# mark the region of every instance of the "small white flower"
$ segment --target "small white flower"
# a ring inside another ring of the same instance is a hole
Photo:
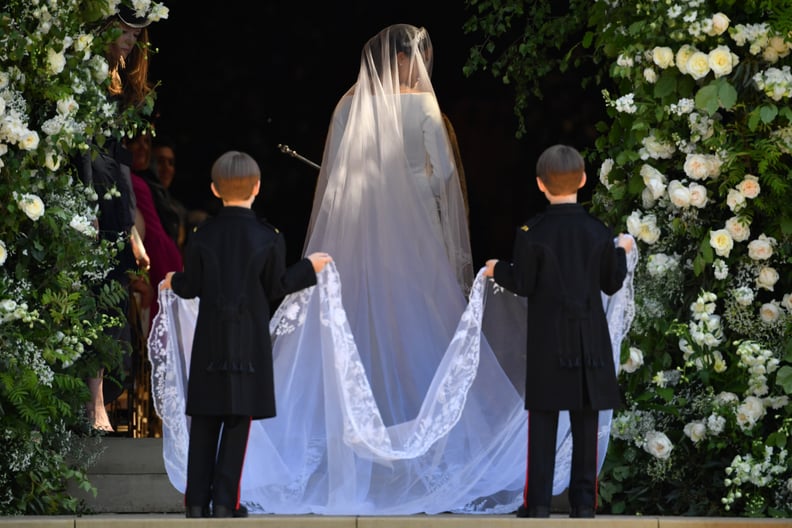
[[[632,114],[637,111],[637,106],[634,102],[634,93],[629,93],[617,99],[614,103],[615,108],[618,112]]]
[[[707,419],[707,428],[709,432],[715,435],[720,434],[724,430],[726,422],[725,418],[716,414],[711,414]]]
[[[727,278],[729,270],[728,266],[724,260],[720,259],[716,259],[713,265],[714,272],[715,278],[719,280],[723,280]]]
[[[754,301],[755,295],[752,289],[746,286],[735,288],[732,293],[737,303],[743,306],[748,306]]]
[[[759,398],[754,396],[747,396],[743,402],[735,410],[736,420],[741,429],[745,430],[749,430],[764,416],[766,412],[763,401]]]
[[[648,83],[652,84],[656,83],[658,79],[657,73],[652,67],[648,67],[643,70],[643,74],[644,78]]]

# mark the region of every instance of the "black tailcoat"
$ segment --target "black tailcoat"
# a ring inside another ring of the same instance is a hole
[[[186,412],[190,415],[249,416],[255,419],[273,417],[276,413],[275,404],[271,339],[269,331],[270,302],[290,293],[315,284],[316,276],[310,261],[306,258],[287,268],[285,264],[286,248],[283,236],[273,227],[258,219],[251,209],[225,206],[215,217],[207,221],[191,235],[184,257],[184,271],[172,275],[173,292],[184,298],[200,297],[200,303],[191,356]]]
[[[602,222],[590,215],[578,204],[549,205],[544,214],[537,216],[517,230],[512,262],[500,261],[495,265],[494,276],[496,282],[510,291],[528,298],[528,330],[525,406],[530,410],[612,409],[621,406],[621,397],[616,377],[609,332],[600,293],[612,294],[620,289],[626,274],[626,255],[622,248],[614,246],[612,232]]]

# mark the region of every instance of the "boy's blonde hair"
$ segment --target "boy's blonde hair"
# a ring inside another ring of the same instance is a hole
[[[580,186],[585,168],[583,158],[575,148],[565,145],[554,145],[545,150],[538,159],[536,167],[537,175],[541,180],[549,193],[555,196],[562,196],[576,193]]]
[[[249,199],[261,175],[259,166],[251,156],[243,152],[235,151],[229,151],[220,156],[214,163],[211,170],[212,181],[217,192],[224,201],[239,201]]]

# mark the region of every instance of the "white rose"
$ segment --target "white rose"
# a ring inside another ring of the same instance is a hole
[[[668,437],[664,433],[657,431],[651,431],[646,433],[643,444],[644,450],[657,458],[663,460],[668,459],[673,449],[673,445]]]
[[[684,433],[694,444],[699,442],[706,437],[706,427],[704,423],[700,421],[695,421],[689,423],[684,426],[683,431]]]
[[[646,186],[650,191],[654,200],[658,199],[664,195],[666,187],[666,178],[663,174],[653,167],[645,163],[639,171]]]
[[[655,47],[652,52],[652,57],[654,64],[655,64],[662,69],[665,69],[669,67],[674,65],[674,54],[671,48],[667,47]]]
[[[632,235],[650,245],[655,243],[659,238],[661,233],[656,224],[656,219],[654,215],[646,215],[641,221],[637,235]]]
[[[21,149],[29,151],[35,150],[38,146],[39,142],[39,137],[37,132],[28,130],[21,134],[18,140],[18,144]]]
[[[60,159],[58,155],[52,151],[48,151],[45,156],[45,161],[44,163],[47,168],[52,171],[57,171],[60,166]]]
[[[72,95],[68,97],[64,98],[57,101],[57,110],[59,114],[66,116],[70,114],[74,113],[79,109],[79,105],[76,101]]]
[[[727,30],[729,26],[730,20],[726,15],[721,12],[717,12],[719,13],[714,14],[711,20],[711,27],[709,33],[710,36],[717,36],[723,34]]]
[[[31,220],[36,221],[43,216],[45,209],[43,201],[36,195],[32,194],[23,194],[17,203],[22,210]]]
[[[692,182],[688,187],[690,194],[690,204],[695,207],[700,209],[705,207],[708,202],[707,190],[706,187],[695,182]]]
[[[65,66],[66,62],[65,55],[61,52],[56,52],[50,48],[47,55],[47,71],[51,74],[56,75],[62,72]]]
[[[608,176],[612,170],[615,161],[611,158],[607,158],[602,164],[599,171],[599,178],[601,183],[607,187],[605,188],[610,188],[612,184],[608,181]]]
[[[672,180],[668,185],[668,193],[670,201],[677,207],[682,208],[686,208],[690,205],[691,199],[690,192],[688,188],[678,180]]]
[[[760,307],[759,312],[760,317],[763,322],[767,324],[771,324],[777,322],[781,314],[779,306],[774,302],[765,303]]]
[[[697,50],[696,48],[690,45],[685,44],[677,51],[675,59],[675,63],[677,67],[681,73],[685,74],[689,73],[687,69],[687,64],[689,59]]]
[[[718,256],[724,257],[728,257],[733,247],[733,240],[727,229],[718,229],[710,232],[710,244],[713,248]]]
[[[642,202],[642,207],[648,210],[655,206],[656,200],[651,189],[647,187],[645,187],[642,192],[641,197]]]
[[[758,177],[749,174],[744,177],[742,182],[737,186],[737,190],[746,198],[751,199],[756,198],[760,193],[761,188],[758,181]]]
[[[725,228],[736,242],[742,242],[746,240],[750,237],[750,229],[747,223],[747,219],[740,218],[735,216],[728,219],[725,224]]]
[[[792,313],[792,293],[788,293],[783,296],[781,303],[781,304],[788,312]]]
[[[757,287],[772,291],[773,292],[775,283],[779,280],[779,273],[773,267],[766,266],[762,267],[756,280]]]
[[[626,226],[629,234],[636,238],[640,231],[641,221],[641,213],[638,211],[633,211],[626,220]]]
[[[621,370],[622,370],[628,373],[632,373],[642,366],[644,361],[643,354],[641,350],[635,347],[629,347],[629,356],[626,362],[621,365]]]
[[[5,243],[1,240],[0,241],[0,266],[1,266],[6,262],[7,258],[7,251]]]
[[[733,67],[731,50],[726,45],[721,45],[710,51],[708,55],[708,63],[709,67],[714,73],[716,78],[731,74]]]
[[[729,189],[727,197],[727,204],[729,208],[732,212],[737,212],[743,208],[746,204],[746,200],[745,196],[736,189]]]
[[[709,56],[703,52],[697,51],[691,55],[686,64],[687,73],[691,75],[694,79],[698,80],[705,77],[711,70],[709,63]]]
[[[758,239],[751,241],[748,245],[749,257],[754,260],[768,260],[773,254],[773,249],[771,241],[762,234]]]

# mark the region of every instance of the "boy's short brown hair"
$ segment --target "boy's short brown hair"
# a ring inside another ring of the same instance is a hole
[[[540,155],[536,167],[537,175],[542,181],[548,192],[555,196],[574,194],[579,188],[584,173],[585,167],[583,158],[575,148],[565,145],[555,145],[548,148]]]
[[[259,166],[251,156],[243,152],[235,151],[228,151],[219,157],[214,163],[211,170],[212,181],[217,192],[224,201],[238,201],[248,199],[252,194],[255,186],[261,175]]]

